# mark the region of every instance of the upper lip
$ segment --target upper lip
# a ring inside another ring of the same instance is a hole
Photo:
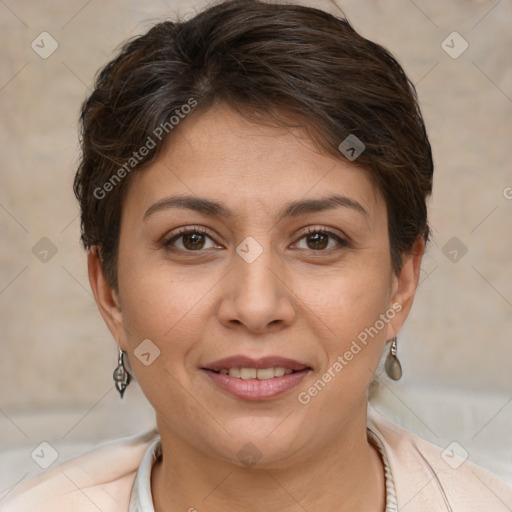
[[[309,367],[309,366],[292,359],[275,356],[269,356],[257,359],[241,355],[236,355],[230,357],[224,358],[203,366],[203,369],[212,370],[217,372],[223,369],[238,368],[251,368],[260,369],[276,367],[282,367],[296,371],[300,371]]]

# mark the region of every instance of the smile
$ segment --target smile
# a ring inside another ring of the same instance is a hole
[[[221,369],[218,373],[222,375],[228,375],[232,377],[244,380],[256,379],[261,380],[265,380],[280,377],[291,374],[294,370],[282,367],[275,367],[259,369],[243,367],[239,368]]]
[[[256,401],[277,398],[298,385],[313,368],[294,359],[284,358],[280,356],[269,356],[261,358],[253,358],[242,355],[235,355],[208,364],[200,369],[209,379],[216,389],[240,399]]]
[[[271,370],[275,376],[262,377],[254,376],[255,372],[254,368],[233,368],[228,371],[236,374],[241,373],[241,376],[232,376],[227,374],[204,369],[200,370],[209,378],[209,382],[221,391],[237,398],[250,401],[260,401],[273,399],[279,397],[299,385],[299,384],[311,370],[310,368],[298,371],[294,371],[290,370],[281,376],[276,376],[274,368],[263,369],[269,376]],[[244,370],[250,370],[247,374]]]

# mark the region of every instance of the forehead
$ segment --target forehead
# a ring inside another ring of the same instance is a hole
[[[313,198],[331,195],[344,195],[363,205],[370,217],[385,214],[385,206],[382,196],[373,184],[367,172],[354,164],[320,152],[304,130],[254,123],[226,106],[219,105],[202,112],[196,112],[175,128],[167,145],[156,161],[142,171],[133,174],[128,192],[125,198],[125,206],[138,208],[156,202],[170,193],[214,197],[230,204],[240,214],[262,208],[269,213],[282,211],[282,205],[299,198]]]

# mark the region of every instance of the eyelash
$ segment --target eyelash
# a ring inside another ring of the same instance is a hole
[[[207,230],[201,227],[195,227],[193,228],[187,227],[185,228],[181,228],[170,238],[163,241],[162,244],[166,249],[173,251],[178,251],[190,253],[199,253],[204,251],[206,249],[191,250],[181,249],[173,247],[172,246],[175,241],[187,234],[200,234],[209,238],[213,241],[212,237],[209,236]],[[300,237],[298,240],[299,241],[311,234],[316,234],[320,233],[328,236],[336,240],[341,247],[352,247],[349,241],[330,231],[324,228],[318,228],[313,226],[308,228]],[[303,250],[307,250],[314,253],[325,253],[329,254],[341,248],[340,247],[336,248],[315,250],[313,249],[301,249]]]

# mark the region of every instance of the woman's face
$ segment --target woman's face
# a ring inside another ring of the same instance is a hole
[[[126,351],[137,380],[156,412],[161,435],[176,439],[208,455],[243,465],[248,458],[276,466],[299,454],[309,457],[365,418],[367,391],[385,344],[400,328],[410,307],[418,276],[419,256],[408,258],[399,276],[392,272],[385,202],[364,172],[353,164],[317,153],[309,139],[282,129],[252,124],[226,107],[216,107],[183,121],[173,134],[172,142],[158,160],[144,172],[134,173],[123,204],[118,265],[118,295],[107,288],[94,256],[90,255],[92,283],[104,315],[117,343]],[[183,229],[200,231],[195,234],[181,234]]]

